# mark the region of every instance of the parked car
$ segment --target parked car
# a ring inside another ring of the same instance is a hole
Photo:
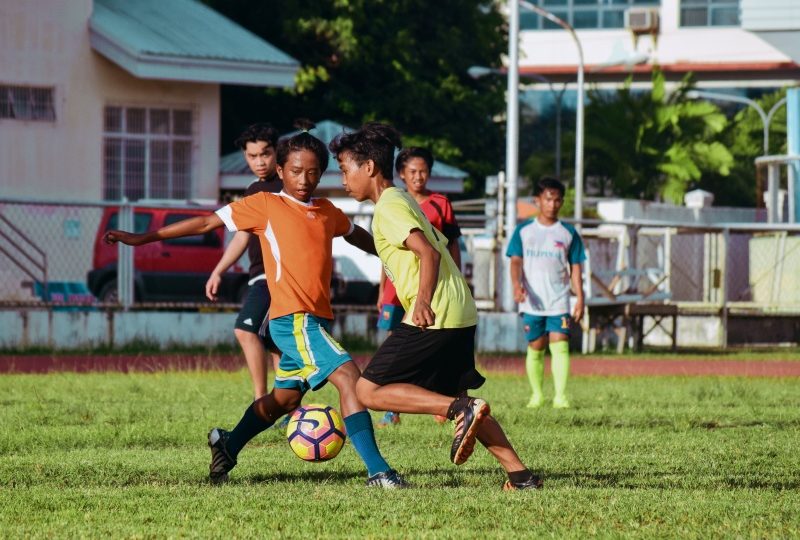
[[[206,302],[205,283],[225,250],[224,229],[220,228],[202,235],[160,241],[134,248],[134,296],[136,301],[149,302]],[[107,207],[101,219],[94,244],[92,269],[87,276],[88,288],[101,302],[117,302],[117,262],[118,246],[104,243],[103,237],[106,231],[118,228],[118,207]],[[134,214],[134,233],[144,233],[192,217],[208,214],[208,209],[165,208],[161,207],[136,207]],[[248,275],[245,268],[235,264],[223,277],[219,292],[220,302],[240,302],[247,288]]]

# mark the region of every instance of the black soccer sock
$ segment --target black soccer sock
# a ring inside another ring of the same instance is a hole
[[[230,455],[235,459],[243,447],[252,439],[260,433],[271,427],[280,416],[279,411],[275,411],[275,403],[274,399],[270,394],[257,400],[250,406],[246,410],[243,416],[237,425],[230,433],[228,441],[226,443],[226,448]]]
[[[523,470],[519,471],[508,472],[508,476],[510,481],[515,484],[520,484],[529,481],[533,477],[533,473],[528,469]]]
[[[454,420],[457,413],[462,409],[468,405],[470,398],[468,397],[460,397],[455,399],[450,405],[447,412],[446,417],[451,420]]]

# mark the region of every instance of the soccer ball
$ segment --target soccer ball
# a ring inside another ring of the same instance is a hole
[[[336,457],[343,446],[346,438],[343,420],[337,410],[330,406],[319,404],[311,404],[299,407],[292,415],[287,426],[287,438],[291,449],[301,459],[313,462],[325,461]]]

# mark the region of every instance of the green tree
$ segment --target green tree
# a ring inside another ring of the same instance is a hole
[[[586,110],[586,175],[596,177],[610,185],[614,195],[633,198],[658,199],[679,203],[690,184],[698,181],[706,174],[728,175],[733,162],[733,155],[718,138],[727,125],[727,119],[713,103],[687,99],[686,94],[692,87],[690,77],[686,77],[674,91],[667,92],[664,74],[657,67],[652,74],[652,89],[648,92],[632,91],[630,78],[619,91],[611,95],[592,89],[589,93],[589,103]]]
[[[504,109],[503,80],[490,77],[475,81],[466,72],[471,65],[498,66],[507,45],[505,22],[496,3],[486,0],[460,0],[449,2],[431,2],[424,0],[305,0],[290,2],[274,0],[205,0],[212,7],[299,60],[302,65],[293,91],[233,88],[223,89],[223,139],[232,139],[241,126],[256,118],[267,119],[287,130],[295,117],[301,116],[319,120],[328,118],[356,126],[367,120],[389,121],[404,133],[404,143],[428,145],[439,159],[467,170],[478,184],[501,163],[503,129],[491,119]]]
[[[760,115],[750,106],[737,106],[738,109],[720,137],[723,143],[729,148],[735,159],[728,176],[724,176],[714,173],[706,174],[696,183],[696,187],[715,193],[715,204],[733,206],[762,206],[763,202],[756,199],[757,191],[757,175],[755,159],[763,154],[763,125]],[[776,111],[770,125],[769,154],[785,154],[787,150],[786,143],[786,109],[784,105]],[[784,89],[761,96],[756,100],[764,111],[768,111],[787,94]]]

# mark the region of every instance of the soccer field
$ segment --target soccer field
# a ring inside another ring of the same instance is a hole
[[[0,377],[0,529],[6,537],[363,537],[513,538],[518,537],[793,537],[800,536],[800,396],[797,379],[689,378],[659,377],[619,378],[573,377],[570,387],[574,409],[532,411],[519,406],[527,401],[527,384],[521,376],[492,374],[482,391],[526,463],[545,476],[543,491],[502,493],[503,472],[481,447],[468,463],[458,468],[448,462],[451,427],[438,425],[429,417],[404,416],[402,424],[376,432],[386,458],[412,483],[413,489],[395,492],[366,489],[364,468],[349,445],[331,462],[310,465],[293,456],[281,431],[270,429],[243,451],[229,485],[214,488],[206,483],[209,455],[205,437],[210,426],[232,427],[246,405],[250,386],[246,372],[190,371],[147,374],[86,374],[6,375]],[[304,401],[337,404],[334,390],[327,387]]]

